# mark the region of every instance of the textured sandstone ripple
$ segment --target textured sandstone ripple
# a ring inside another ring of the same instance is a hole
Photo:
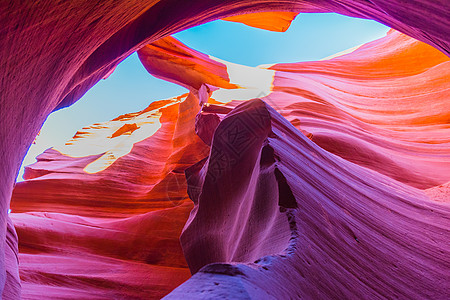
[[[185,260],[196,275],[172,294],[174,298],[224,297],[285,298],[448,298],[448,278],[449,85],[448,60],[450,30],[448,1],[255,1],[158,1],[1,3],[0,134],[0,224],[6,229],[1,235],[0,284],[3,300],[20,298],[16,234],[7,212],[16,174],[23,157],[49,112],[73,103],[131,53],[152,42],[139,53],[149,72],[192,89],[189,95],[166,101],[167,107],[155,107],[82,130],[64,149],[48,150],[27,171],[27,181],[16,185],[12,202],[13,218],[19,238],[23,298],[103,299],[120,298],[159,298],[190,276]],[[332,12],[377,20],[412,37],[392,32],[385,38],[365,45],[350,54],[325,61],[249,68],[225,62],[194,51],[165,35],[221,17],[275,31],[283,31],[298,12]],[[76,144],[95,144],[95,136],[105,141],[88,155],[78,152]],[[238,130],[229,124],[234,118],[241,127],[258,128],[257,135],[249,133],[239,140]],[[196,202],[182,236],[184,257],[177,239],[193,205],[191,199]],[[159,125],[145,135],[141,135],[150,123]],[[224,190],[218,205],[214,189]],[[159,58],[145,61],[145,50]],[[189,183],[188,196],[184,174],[186,169]],[[153,109],[148,123],[142,119]],[[255,109],[260,120],[254,126]],[[218,137],[211,127],[226,135]],[[283,14],[266,13],[283,10]]]

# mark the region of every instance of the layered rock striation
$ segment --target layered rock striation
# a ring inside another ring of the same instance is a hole
[[[448,269],[448,228],[445,221],[449,212],[448,205],[432,201],[425,192],[394,180],[382,174],[349,162],[318,147],[271,107],[258,98],[240,105],[228,114],[218,126],[212,140],[210,157],[186,170],[189,194],[195,205],[181,237],[184,253],[191,269],[198,273],[164,299],[177,299],[186,294],[188,299],[234,297],[238,299],[290,299],[371,298],[444,299],[449,291],[445,279]]]
[[[37,158],[38,162],[26,168],[25,181],[16,185],[12,202],[13,216],[20,239],[21,274],[24,298],[36,298],[42,290],[68,298],[116,297],[155,298],[165,295],[189,277],[188,265],[194,276],[167,297],[176,299],[181,297],[304,298],[356,297],[443,298],[447,290],[446,283],[431,288],[446,277],[448,196],[449,163],[448,118],[448,58],[436,49],[392,30],[386,37],[369,43],[348,54],[321,61],[250,68],[219,60],[193,50],[173,38],[166,38],[140,49],[139,57],[149,72],[189,88],[192,92],[177,98],[155,102],[142,112],[120,116],[110,122],[95,124],[80,131],[62,147],[49,149]],[[422,91],[426,88],[433,90],[434,100]],[[53,269],[41,265],[42,260],[59,267]],[[82,270],[89,270],[93,275],[85,277]],[[248,98],[260,94],[259,100]]]
[[[27,181],[16,186],[12,202],[12,214],[20,239],[23,298],[54,297],[84,299],[120,297],[133,298],[160,297],[190,276],[177,239],[193,205],[185,190],[184,170],[188,176],[188,192],[195,205],[181,238],[187,264],[196,275],[170,297],[305,297],[366,297],[447,298],[448,213],[448,103],[449,5],[447,1],[291,1],[137,1],[1,3],[0,134],[0,227],[0,290],[4,299],[20,298],[16,232],[7,213],[16,175],[24,155],[49,113],[75,102],[128,55],[150,43],[160,40],[139,52],[144,65],[156,75],[189,86],[191,94],[151,106],[148,110],[87,128],[63,149],[46,151],[36,165],[27,169]],[[332,12],[377,20],[403,33],[391,32],[386,38],[365,45],[350,54],[324,61],[250,68],[242,67],[199,54],[164,36],[220,17],[280,32],[286,29],[291,18],[298,12]],[[231,119],[248,128],[255,113],[264,116],[258,126],[258,135],[237,154],[225,146]],[[83,153],[81,145],[90,145],[88,132],[102,140],[93,153]],[[221,178],[214,186],[224,191],[219,204],[214,199],[212,177]],[[218,177],[216,168],[224,160],[233,163]],[[145,60],[145,49],[149,50],[162,59]],[[174,64],[173,56],[181,47],[185,51]],[[266,13],[284,11],[279,17]],[[174,78],[181,69],[183,76]],[[271,22],[260,22],[262,16]],[[246,18],[238,15],[252,13]]]
[[[140,112],[123,115],[109,122],[94,124],[80,131],[62,147],[49,149],[39,156],[36,163],[26,169],[24,177],[28,180],[15,184],[11,215],[20,239],[19,247],[20,271],[22,283],[22,296],[26,299],[39,299],[46,290],[45,297],[71,299],[125,299],[160,298],[191,276],[180,246],[179,236],[193,204],[187,196],[184,169],[207,156],[208,148],[195,134],[194,123],[199,100],[191,93],[173,99],[153,102],[148,108]]]

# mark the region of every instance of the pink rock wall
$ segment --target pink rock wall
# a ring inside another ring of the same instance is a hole
[[[434,202],[422,191],[401,183],[379,173],[346,161],[322,149],[308,139],[278,113],[258,98],[242,104],[228,114],[216,129],[209,158],[200,165],[196,165],[186,171],[189,187],[189,193],[195,204],[181,238],[184,251],[191,270],[199,272],[164,299],[176,299],[186,295],[208,299],[233,296],[239,299],[323,299],[338,298],[347,299],[368,298],[445,299],[448,294],[448,284],[445,279],[448,275],[448,227],[445,220],[449,212],[449,204]]]
[[[246,12],[270,11],[317,12],[336,12],[353,16],[374,19],[431,45],[445,53],[449,54],[449,42],[448,1],[354,1],[297,1],[281,2],[259,1],[198,1],[192,2],[158,1],[130,1],[92,3],[88,1],[74,2],[56,2],[47,1],[28,3],[0,3],[0,19],[2,23],[0,53],[2,58],[0,94],[0,159],[1,163],[0,202],[0,226],[6,229],[8,221],[7,211],[17,171],[28,148],[48,114],[59,107],[67,106],[74,102],[101,78],[110,72],[121,60],[144,45],[174,32],[212,20]],[[13,230],[4,230],[0,237],[5,243],[0,243],[0,287],[4,299],[17,299],[19,290],[15,244]]]
[[[446,227],[441,225],[448,211],[448,171],[449,154],[447,133],[448,58],[435,49],[392,30],[386,37],[367,44],[349,54],[322,61],[251,68],[245,72],[268,72],[273,75],[269,94],[262,98],[277,108],[278,114],[261,101],[242,99],[222,104],[220,96],[247,89],[245,81],[229,83],[236,79],[230,68],[243,68],[218,61],[192,50],[170,37],[140,50],[140,57],[148,71],[198,91],[179,104],[186,96],[155,103],[142,112],[122,116],[104,124],[95,124],[79,132],[60,151],[48,150],[38,158],[38,162],[26,169],[26,181],[16,185],[13,203],[13,216],[21,241],[21,271],[25,297],[34,297],[54,283],[55,278],[67,278],[51,290],[56,295],[66,292],[65,297],[122,296],[144,298],[162,296],[188,277],[172,271],[155,277],[157,267],[177,264],[186,268],[177,240],[183,225],[187,221],[181,240],[189,268],[196,275],[167,297],[200,296],[206,287],[210,292],[206,297],[230,296],[295,298],[366,297],[440,298],[448,287],[430,289],[432,283],[445,275]],[[98,271],[93,277],[104,282],[103,287],[94,289],[81,285],[74,286],[73,260],[83,269],[110,270],[118,258],[124,265],[120,267],[146,276],[138,278],[143,288],[133,294],[117,287],[132,287],[136,278],[122,272],[113,279]],[[93,163],[121,153],[123,147],[131,150],[97,173],[86,172]],[[159,117],[161,125],[153,135],[135,142],[150,117],[154,124]],[[106,154],[72,157],[81,149],[95,149],[97,144],[107,145]],[[54,273],[36,263],[44,259],[58,263],[59,271]],[[155,228],[172,242],[151,242]],[[41,230],[56,221],[65,221],[49,235]],[[426,100],[430,95],[421,93],[425,86],[433,89],[433,106]],[[71,234],[80,225],[96,225],[94,234],[87,229]],[[99,265],[85,258],[93,255],[106,261]],[[82,247],[60,242],[67,235]],[[206,99],[202,112],[195,117],[200,99]],[[170,224],[154,218],[162,213],[170,219]],[[236,267],[226,264],[206,265],[219,262],[244,263]],[[155,292],[159,279],[169,283]],[[424,216],[430,221],[423,225],[415,216]],[[422,277],[417,289],[406,288]],[[111,228],[125,235],[108,236]],[[424,258],[423,251],[441,253]],[[292,280],[296,285],[282,284],[283,288],[272,287]],[[188,221],[187,214],[191,209],[190,200],[195,204]],[[56,252],[71,252],[71,259]],[[398,281],[378,273],[396,275]],[[31,211],[52,211],[54,213],[25,213]],[[156,156],[166,150],[172,156]],[[126,238],[126,232],[139,233]],[[186,167],[187,184],[182,173]],[[409,237],[409,230],[419,233]],[[188,195],[182,192],[188,184]],[[362,243],[361,235],[369,237]],[[140,268],[130,267],[132,261]],[[179,137],[170,141],[171,134]]]
[[[362,46],[350,54],[319,62],[275,65],[255,68],[248,75],[275,70],[270,93],[261,99],[275,106],[279,113],[260,100],[235,100],[224,105],[205,105],[197,119],[196,130],[211,147],[209,157],[186,170],[189,195],[195,205],[180,238],[189,267],[196,275],[165,298],[175,299],[188,295],[194,299],[227,297],[263,299],[327,298],[384,298],[445,299],[450,286],[442,280],[448,276],[448,221],[450,194],[448,189],[450,153],[448,135],[449,87],[448,58],[429,46],[391,30],[386,37]],[[154,54],[145,49],[140,52],[144,64],[151,64]],[[241,88],[227,88],[228,93],[245,88],[245,82],[234,82],[229,69],[229,80]],[[206,132],[216,127],[213,137]],[[433,90],[433,98],[423,90]],[[184,47],[174,42],[173,48]],[[210,97],[222,95],[214,91]],[[172,61],[169,54],[163,61]],[[301,132],[308,133],[309,140]]]

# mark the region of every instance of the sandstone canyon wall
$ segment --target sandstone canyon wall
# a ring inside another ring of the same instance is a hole
[[[448,152],[448,56],[450,29],[448,1],[350,1],[133,1],[0,3],[2,69],[0,91],[1,215],[0,284],[4,300],[20,298],[17,258],[17,238],[7,211],[20,162],[49,112],[73,103],[133,51],[177,31],[215,19],[266,11],[305,12],[333,12],[377,20],[410,36],[392,32],[387,38],[366,45],[351,54],[322,62],[277,65],[246,70],[262,76],[271,85],[256,89],[250,82],[235,81],[230,71],[243,68],[200,55],[167,38],[152,44],[161,59],[144,60],[146,55],[153,56],[151,45],[139,53],[149,72],[192,88],[190,94],[155,104],[143,112],[121,117],[107,124],[96,124],[82,132],[61,152],[49,149],[37,164],[27,170],[27,181],[16,186],[12,207],[14,220],[21,239],[21,266],[25,297],[54,296],[93,299],[97,297],[160,297],[189,277],[184,256],[192,272],[201,271],[174,292],[171,297],[203,296],[213,298],[219,295],[296,298],[353,297],[447,298],[448,294]],[[255,116],[260,117],[258,136],[234,149],[226,148],[231,123],[250,129]],[[106,142],[91,153],[78,152],[91,134]],[[184,170],[188,176],[188,192],[195,205],[182,235],[183,256],[177,239],[192,207],[185,190]],[[156,71],[169,63],[186,75],[179,78]],[[192,53],[173,64],[173,47]],[[151,136],[141,135],[141,129],[152,130],[148,123],[158,125]],[[213,186],[223,190],[220,207]],[[238,266],[224,264],[201,267],[214,262],[244,263]],[[204,111],[197,117],[197,135],[194,131],[199,102]],[[230,166],[224,174],[217,171],[223,162]],[[267,29],[285,30],[282,24]],[[114,266],[116,272],[99,272]],[[237,173],[242,179],[235,183]],[[261,26],[253,20],[250,25]]]
[[[26,299],[40,299],[43,291],[52,298],[77,299],[159,299],[191,276],[178,241],[181,231],[192,207],[192,203],[188,197],[184,177],[184,169],[207,156],[207,147],[195,134],[194,123],[198,99],[191,94],[172,99],[154,102],[146,109],[138,113],[123,115],[107,123],[95,124],[79,132],[61,148],[48,150],[38,157],[38,162],[26,170],[24,177],[28,179],[16,185],[12,202],[12,217],[19,237],[20,269],[22,284],[22,297]]]
[[[187,263],[195,276],[168,297],[199,297],[207,286],[209,293],[204,297],[283,298],[377,297],[438,298],[445,295],[445,282],[440,289],[432,286],[446,277],[446,240],[448,233],[445,223],[448,211],[448,189],[450,156],[448,117],[449,59],[436,49],[391,30],[386,37],[366,44],[349,54],[322,61],[249,68],[218,60],[189,48],[173,38],[162,39],[141,49],[138,54],[144,65],[152,74],[190,88],[194,92],[172,99],[154,102],[145,111],[121,116],[109,122],[84,128],[62,147],[48,150],[38,157],[38,162],[26,168],[25,181],[16,185],[12,201],[13,217],[20,239],[21,274],[24,298],[36,298],[43,289],[68,298],[124,297],[150,298],[163,296],[189,277]],[[267,93],[259,97],[276,108],[278,113],[262,101],[245,98],[256,93]],[[425,86],[433,88],[433,101],[423,92]],[[181,239],[186,263],[177,238],[187,220]],[[43,261],[58,265],[56,271],[41,265]],[[208,264],[218,262],[246,263],[239,265]],[[439,200],[432,191],[437,187],[441,194]],[[258,87],[247,78],[257,78]]]

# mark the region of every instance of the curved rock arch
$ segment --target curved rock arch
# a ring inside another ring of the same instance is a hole
[[[15,178],[22,160],[28,148],[48,114],[54,110],[74,103],[91,87],[127,56],[144,45],[167,35],[209,21],[246,12],[272,11],[319,12],[335,12],[351,16],[374,19],[427,43],[449,55],[449,10],[447,1],[430,1],[412,2],[379,0],[375,1],[342,1],[336,2],[318,1],[193,1],[103,2],[93,3],[89,1],[73,3],[65,2],[55,3],[48,1],[18,4],[4,2],[0,4],[0,17],[3,27],[0,33],[2,61],[0,71],[2,82],[0,88],[0,151],[1,155],[0,210],[0,226],[6,229],[8,221],[7,211]],[[0,249],[0,285],[5,287],[1,293],[5,299],[15,297],[19,291],[17,281],[17,267],[11,245],[13,230],[10,225],[7,231],[2,231],[0,239],[5,241]]]

